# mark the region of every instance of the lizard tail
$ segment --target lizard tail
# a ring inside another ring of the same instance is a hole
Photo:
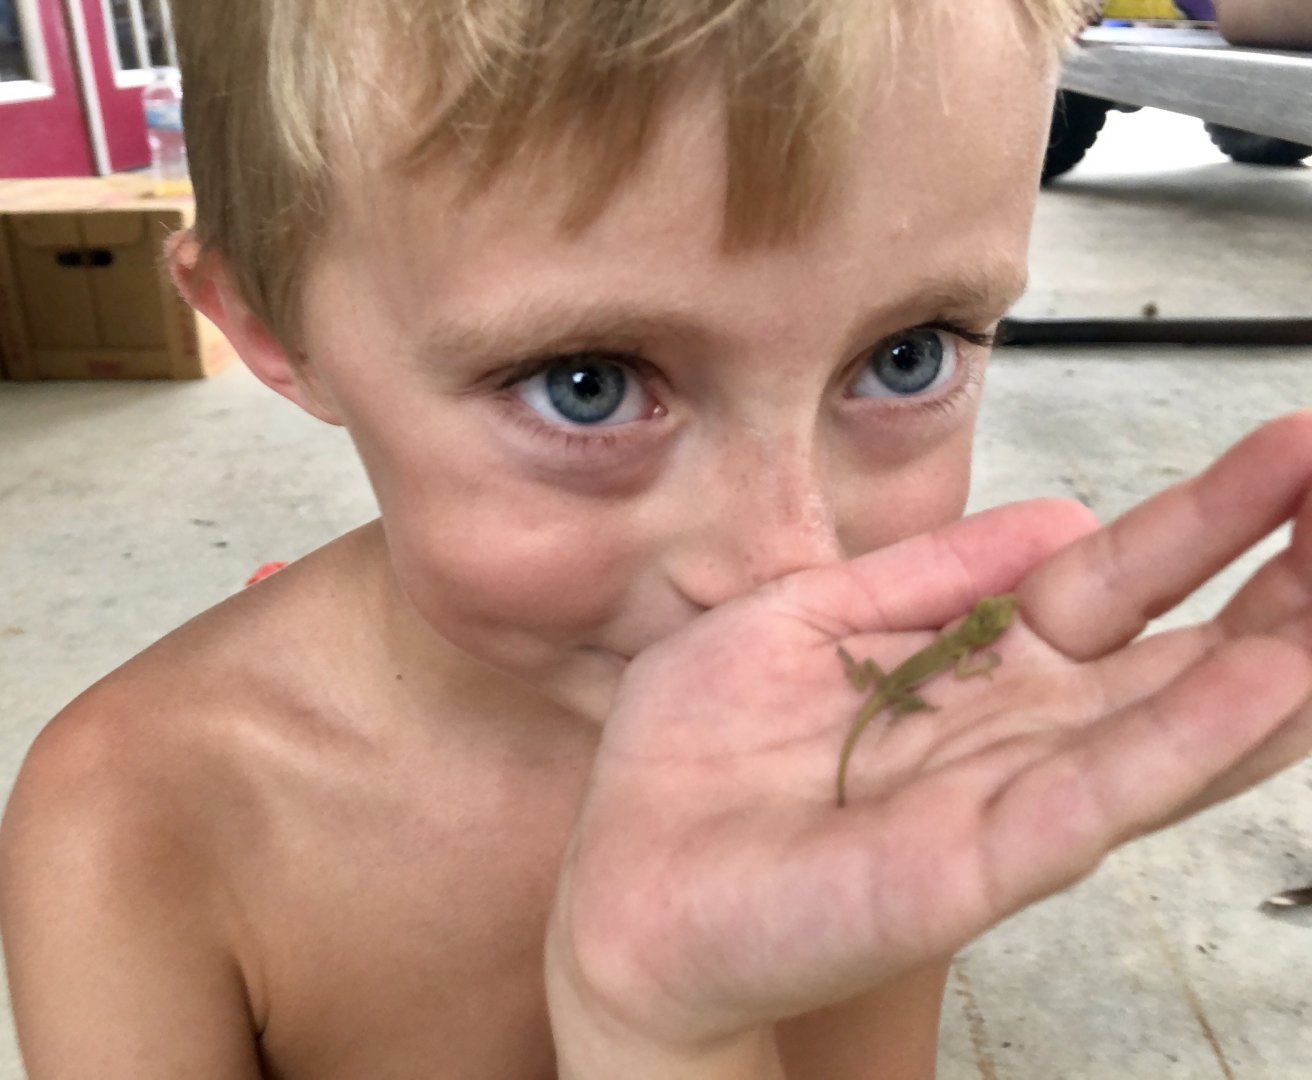
[[[836,781],[837,806],[842,809],[846,804],[846,778],[850,760],[856,744],[865,729],[873,718],[886,705],[881,695],[877,695],[864,705],[848,732],[840,756]]]

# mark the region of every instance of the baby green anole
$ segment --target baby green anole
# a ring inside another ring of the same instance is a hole
[[[849,680],[858,690],[874,689],[856,717],[844,743],[837,772],[837,803],[840,808],[846,804],[846,776],[850,759],[857,740],[873,718],[885,708],[890,708],[896,718],[917,711],[934,708],[913,692],[925,682],[952,667],[959,679],[991,673],[1002,661],[994,652],[972,667],[969,662],[973,653],[993,643],[1011,624],[1016,608],[1016,599],[1012,594],[980,600],[956,630],[940,633],[936,640],[885,674],[870,658],[858,664],[842,646],[838,651]]]

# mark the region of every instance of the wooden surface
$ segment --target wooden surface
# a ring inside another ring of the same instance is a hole
[[[194,199],[189,196],[163,198],[155,196],[151,176],[138,173],[129,173],[95,178],[51,178],[0,180],[0,213],[27,211],[51,211],[74,212],[105,209],[150,211],[163,208],[179,210],[189,224],[194,211]]]

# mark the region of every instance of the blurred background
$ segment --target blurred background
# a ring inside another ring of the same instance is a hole
[[[168,12],[161,0],[0,0],[0,441],[0,793],[6,793],[40,726],[81,690],[166,632],[236,590],[262,565],[294,559],[374,516],[374,503],[348,440],[262,388],[205,323],[182,310],[157,269],[161,237],[191,219]],[[1033,245],[1033,283],[994,362],[980,433],[974,508],[1052,493],[1080,499],[1106,519],[1200,469],[1263,420],[1312,404],[1312,104],[1312,5],[1296,0],[1134,3],[1111,3],[1072,54],[1057,110]],[[1300,766],[1254,793],[1116,855],[1091,881],[1016,918],[964,952],[953,971],[942,1036],[944,1078],[1031,1079],[1303,1077],[1312,1058],[1312,919],[1262,908],[1267,895],[1312,882],[1312,770]],[[1281,537],[1275,537],[1163,621],[1168,626],[1208,616]],[[23,1076],[7,1008],[0,1010],[0,1080]]]

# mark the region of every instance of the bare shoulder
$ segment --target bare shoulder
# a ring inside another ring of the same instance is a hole
[[[179,871],[185,863],[178,837],[198,854],[203,830],[194,827],[205,818],[206,788],[198,782],[223,759],[203,736],[207,712],[216,704],[199,671],[203,665],[166,638],[81,694],[42,729],[28,751],[10,797],[0,835],[0,856],[9,862],[39,848],[76,858],[84,873],[139,878]],[[198,626],[189,628],[188,637],[202,643],[208,631]],[[24,882],[28,878],[5,874],[6,880]]]
[[[213,741],[196,735],[204,728],[204,706],[187,711],[182,690],[163,675],[172,648],[149,652],[79,697],[44,728],[29,751],[10,797],[0,831],[0,923],[19,1039],[31,1078],[95,1074],[109,1078],[187,1075],[225,1080],[259,1075],[248,986],[240,959],[241,938],[224,884],[216,790],[233,774],[231,755],[213,752]],[[185,663],[175,674],[180,685],[188,681]]]
[[[367,530],[344,538],[192,620],[84,693],[44,729],[29,752],[0,828],[0,920],[20,1040],[32,1080],[59,1076],[241,1078],[258,1076],[261,1054],[283,1075],[382,1075],[381,1063],[427,1059],[458,1044],[472,1063],[504,1053],[504,1026],[494,1018],[513,1008],[534,1056],[549,1052],[540,986],[540,944],[559,860],[595,740],[503,707],[514,691],[477,696],[461,685],[411,678],[428,656],[406,668],[383,631],[396,609],[382,537]],[[345,1018],[378,1016],[374,1035]]]
[[[125,1076],[258,1076],[255,1046],[264,996],[259,956],[239,882],[257,872],[250,855],[270,816],[264,792],[277,785],[279,767],[316,758],[305,747],[331,748],[334,711],[323,707],[324,670],[334,669],[336,694],[352,669],[332,656],[343,644],[331,617],[340,579],[358,566],[358,543],[346,537],[273,579],[198,616],[80,695],[42,730],[27,754],[0,824],[0,921],[20,1038],[31,1076],[100,1075],[105,1061],[121,1062]]]
[[[206,800],[193,783],[204,767],[181,753],[183,739],[155,739],[148,711],[128,698],[110,680],[83,695],[46,726],[29,751],[10,796],[0,831],[0,922],[18,1010],[23,1006],[23,987],[29,973],[36,981],[64,947],[86,946],[82,928],[113,931],[120,941],[151,926],[179,926],[179,913],[186,910],[188,947],[218,953],[224,949],[212,838],[205,826]],[[94,966],[95,946],[82,954]]]
[[[52,842],[54,851],[76,846],[81,855],[104,849],[106,871],[117,866],[122,874],[159,868],[159,861],[138,858],[162,836],[185,829],[185,807],[196,799],[185,791],[185,775],[169,768],[182,739],[157,740],[150,706],[125,694],[113,676],[80,696],[43,728],[27,754],[10,797],[0,837],[0,856],[11,858],[42,842]]]
[[[180,627],[81,694],[42,730],[29,750],[12,793],[0,839],[0,851],[14,849],[31,830],[54,831],[87,850],[102,852],[106,866],[121,874],[176,873],[206,856],[216,828],[249,803],[250,755],[269,749],[270,732],[315,714],[312,688],[324,686],[321,669],[343,670],[330,655],[333,629],[328,600],[353,540],[349,536],[254,589],[238,594]]]

